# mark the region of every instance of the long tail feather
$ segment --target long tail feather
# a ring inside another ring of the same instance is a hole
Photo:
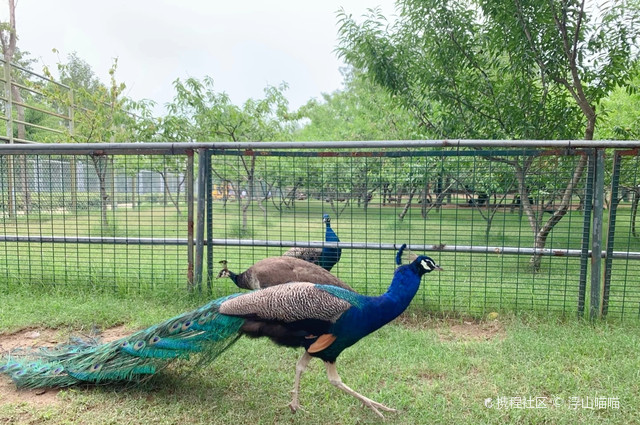
[[[238,332],[244,321],[243,319],[220,314],[218,310],[222,302],[239,294],[233,294],[213,301],[193,311],[183,314],[151,327],[115,341],[101,345],[94,341],[75,341],[52,348],[26,351],[22,350],[13,352],[0,361],[0,373],[9,374],[19,388],[62,387],[84,382],[99,383],[117,381],[142,381],[166,366],[176,359],[187,359],[192,355],[198,353],[202,355],[201,362],[210,362],[232,345],[241,336]]]

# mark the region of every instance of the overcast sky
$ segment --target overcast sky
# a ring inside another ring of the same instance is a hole
[[[337,44],[337,11],[341,7],[358,18],[369,8],[379,6],[389,19],[395,12],[393,0],[227,0],[223,1],[173,0],[122,0],[100,1],[76,0],[17,0],[16,15],[19,48],[29,52],[38,62],[33,68],[39,72],[44,64],[54,69],[57,62],[66,60],[67,54],[75,52],[88,63],[103,82],[108,82],[108,70],[114,58],[118,58],[117,80],[126,83],[128,96],[136,100],[149,99],[158,102],[157,114],[162,113],[164,104],[173,98],[172,82],[177,78],[212,76],[216,90],[227,92],[235,103],[241,103],[249,97],[261,97],[265,86],[286,82],[290,85],[286,95],[294,109],[310,99],[341,88],[342,79],[338,69],[342,64],[333,51]],[[0,3],[1,19],[6,22],[8,15],[7,4]],[[51,53],[54,48],[58,50],[58,54]]]

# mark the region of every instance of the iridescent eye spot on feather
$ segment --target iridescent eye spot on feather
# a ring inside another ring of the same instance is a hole
[[[158,343],[161,339],[159,336],[156,336],[152,338],[149,342],[150,345],[154,345]]]
[[[169,328],[169,332],[171,333],[175,333],[176,332],[180,329],[182,325],[180,322],[176,322]]]
[[[186,331],[193,325],[193,321],[189,320],[188,320],[181,326],[181,329],[182,331]]]
[[[144,341],[138,341],[135,345],[134,343],[133,349],[137,351],[141,349],[146,345]]]
[[[90,371],[93,372],[97,372],[101,370],[103,366],[104,365],[100,363],[96,363],[98,364],[95,364],[90,367]]]
[[[202,325],[204,324],[212,318],[212,312],[210,311],[206,311],[198,320],[198,324]]]

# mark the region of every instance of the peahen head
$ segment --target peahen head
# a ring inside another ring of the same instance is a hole
[[[422,275],[430,272],[435,270],[439,271],[443,270],[433,259],[427,256],[421,255],[416,258],[411,264],[413,267],[417,268],[419,274]]]
[[[232,277],[230,276],[230,272],[228,269],[228,264],[227,260],[222,260],[218,262],[221,264],[222,264],[223,269],[221,270],[220,271],[217,277],[218,278]]]

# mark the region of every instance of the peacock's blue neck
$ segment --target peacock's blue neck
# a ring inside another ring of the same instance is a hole
[[[413,264],[398,268],[394,275],[392,282],[388,289],[384,294],[377,298],[376,304],[378,304],[380,320],[385,324],[396,318],[399,315],[408,307],[420,287],[421,275]]]
[[[379,297],[366,297],[367,301],[362,304],[359,308],[352,309],[349,315],[358,316],[352,318],[352,323],[359,323],[359,334],[365,335],[372,332],[388,323],[400,315],[407,308],[417,292],[420,285],[421,275],[412,264],[399,268],[394,275],[392,282],[387,291]]]
[[[341,254],[341,248],[323,247],[319,265],[325,269],[329,270],[339,261]],[[325,241],[328,242],[340,242],[340,241],[336,234],[330,226],[330,222],[326,222],[326,226]]]
[[[326,223],[326,227],[325,240],[328,242],[339,242],[339,239],[336,234],[330,226],[329,222]]]

